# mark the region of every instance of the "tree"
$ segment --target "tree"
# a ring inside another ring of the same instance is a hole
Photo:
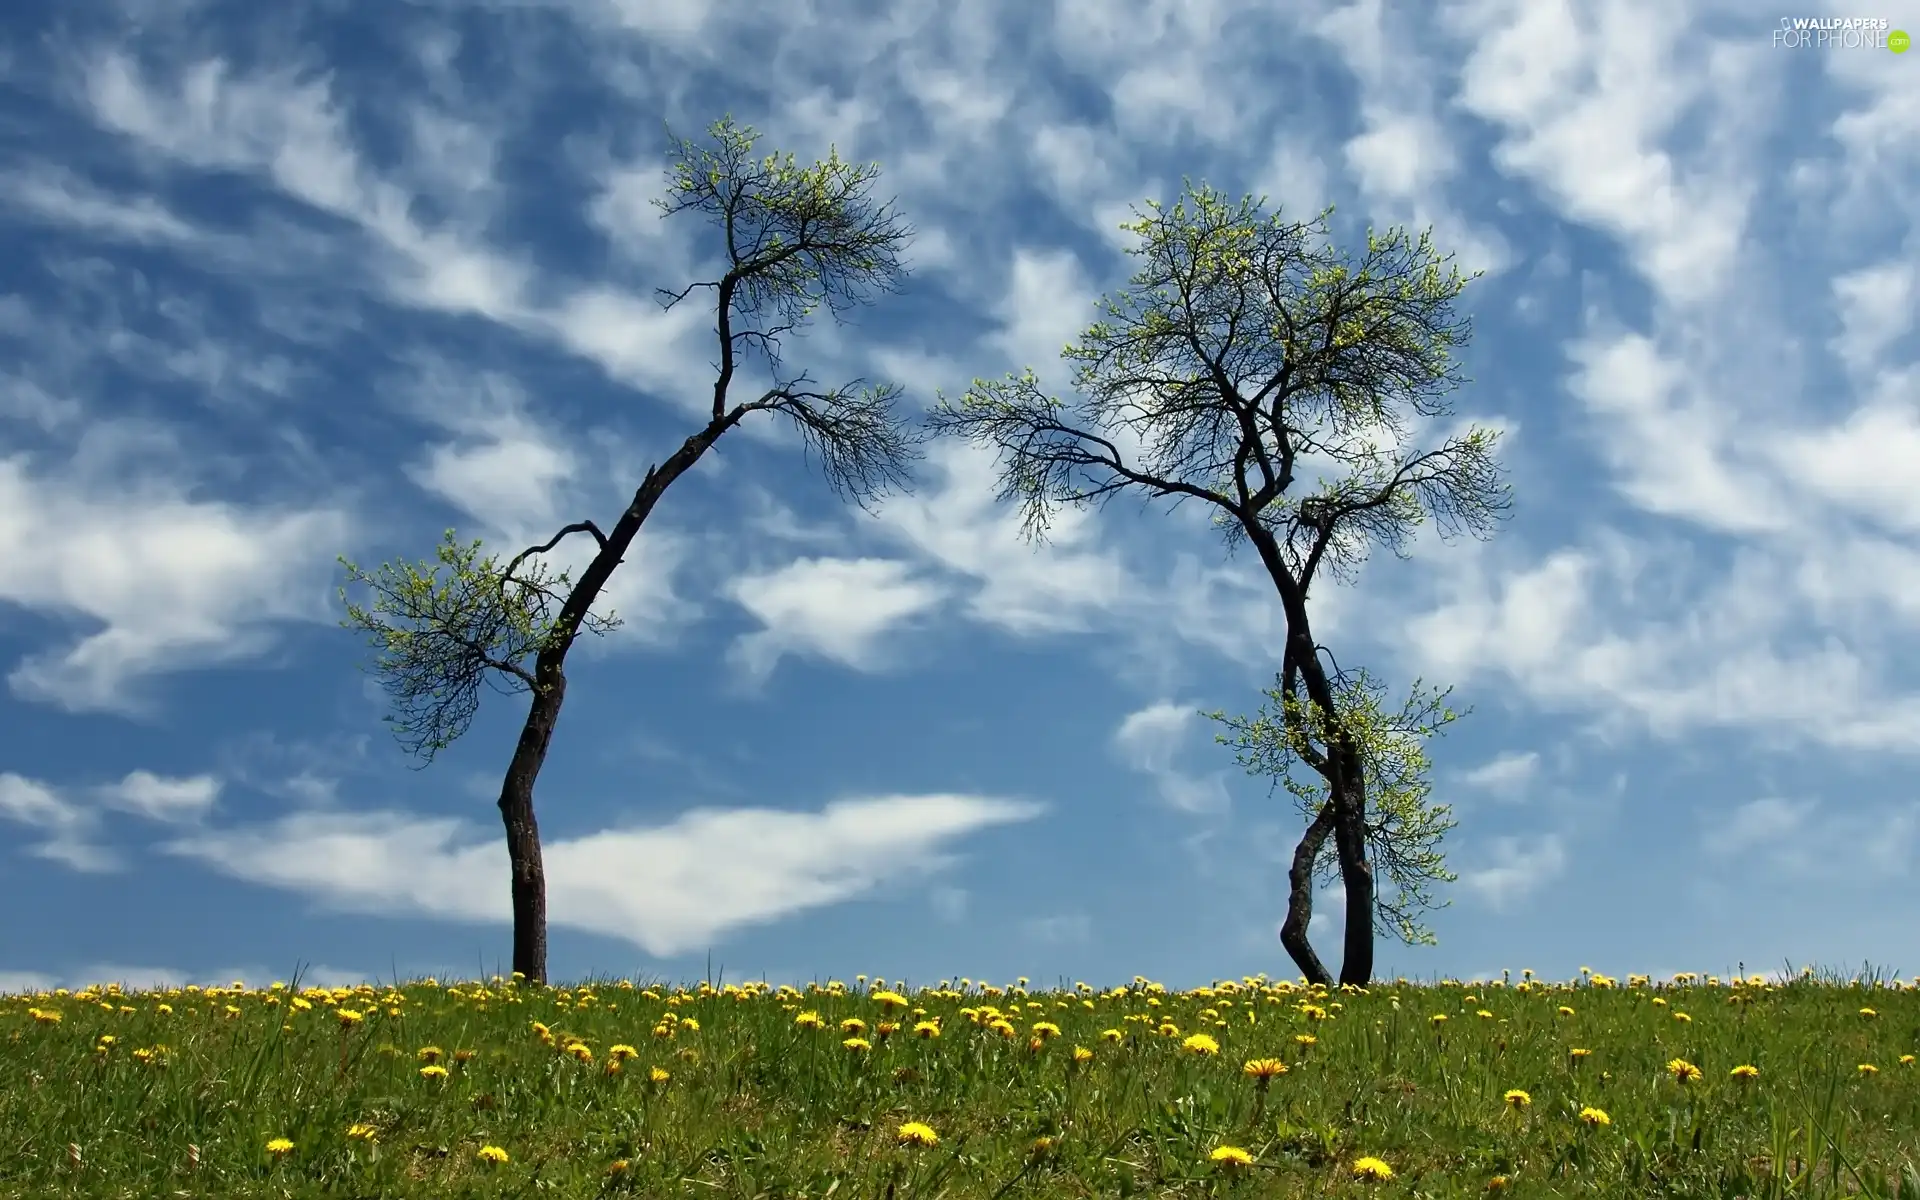
[[[1329,240],[1327,209],[1309,222],[1286,221],[1252,197],[1233,203],[1211,188],[1189,184],[1171,210],[1153,201],[1123,228],[1136,236],[1140,269],[1062,357],[1076,364],[1074,405],[1045,394],[1031,368],[1000,381],[976,380],[958,402],[941,395],[930,425],[997,451],[1001,500],[1019,503],[1027,536],[1042,539],[1058,506],[1105,503],[1122,492],[1205,505],[1229,548],[1250,544],[1274,584],[1286,623],[1279,692],[1302,701],[1281,706],[1287,749],[1324,781],[1325,801],[1299,846],[1294,899],[1283,943],[1305,975],[1331,983],[1305,937],[1313,867],[1329,834],[1348,901],[1340,982],[1363,984],[1371,978],[1377,891],[1368,857],[1367,771],[1370,710],[1355,690],[1327,668],[1312,630],[1308,596],[1321,575],[1349,580],[1376,543],[1404,557],[1409,536],[1430,520],[1445,538],[1464,530],[1486,537],[1511,503],[1494,453],[1498,434],[1473,426],[1424,451],[1409,447],[1408,418],[1450,417],[1449,395],[1463,383],[1454,355],[1471,334],[1452,307],[1468,280],[1433,248],[1430,233],[1368,232],[1364,253],[1342,253]],[[1377,828],[1408,828],[1400,817]]]
[[[1443,705],[1449,690],[1424,694],[1417,679],[1399,713],[1389,716],[1380,704],[1384,689],[1364,670],[1334,674],[1336,706],[1344,732],[1357,747],[1371,802],[1365,820],[1365,845],[1393,886],[1391,892],[1375,887],[1375,931],[1394,935],[1407,944],[1434,944],[1434,935],[1418,921],[1420,911],[1445,906],[1435,900],[1429,884],[1454,882],[1458,877],[1446,869],[1439,843],[1456,824],[1447,805],[1428,805],[1430,763],[1422,743],[1461,715]],[[1293,795],[1310,821],[1290,865],[1288,909],[1281,931],[1281,941],[1308,977],[1323,982],[1331,980],[1307,937],[1315,883],[1332,883],[1338,856],[1328,852],[1334,812],[1327,777],[1315,770],[1295,771],[1334,735],[1317,708],[1300,700],[1297,671],[1263,692],[1266,702],[1255,718],[1230,717],[1220,710],[1202,714],[1228,727],[1215,741],[1234,749],[1237,762],[1250,774],[1264,776]]]
[[[801,327],[822,304],[837,318],[904,276],[900,253],[912,233],[891,207],[870,198],[878,166],[845,164],[833,150],[825,160],[797,167],[792,155],[752,158],[758,134],[728,118],[710,126],[711,148],[674,137],[667,197],[655,202],[664,217],[691,210],[707,215],[723,232],[725,270],[718,279],[658,292],[669,309],[700,289],[713,293],[718,352],[709,419],[662,462],[649,467],[626,507],[605,533],[590,519],[570,524],[501,565],[447,531],[434,562],[386,564],[369,573],[342,559],[349,581],[370,588],[370,606],[348,602],[345,626],[366,633],[376,654],[373,666],[395,708],[386,718],[404,749],[427,763],[469,728],[483,680],[503,691],[531,693],[531,702],[498,796],[511,867],[514,971],[537,983],[546,979],[545,876],[533,794],[566,694],[565,656],[582,632],[604,633],[618,622],[592,608],[663,494],[730,430],[756,414],[778,414],[790,421],[833,490],[863,507],[890,488],[904,486],[922,435],[897,412],[899,388],[857,380],[825,391],[811,387],[806,374],[787,375],[781,358],[782,336]],[[575,581],[567,571],[550,576],[540,558],[575,533],[591,536],[597,551]],[[755,355],[766,363],[773,383],[752,400],[734,402],[729,395],[737,373]]]

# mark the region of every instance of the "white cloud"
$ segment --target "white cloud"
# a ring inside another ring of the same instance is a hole
[[[1852,881],[1880,879],[1908,872],[1915,849],[1920,849],[1920,802],[1840,810],[1815,798],[1792,799],[1770,795],[1741,804],[1728,813],[1702,813],[1699,819],[1702,850],[1708,858],[1723,863],[1737,863],[1741,871],[1751,876],[1756,864],[1780,876],[1805,880]]]
[[[1913,327],[1916,292],[1920,292],[1919,273],[1911,262],[1895,260],[1848,273],[1835,279],[1832,286],[1843,329],[1830,348],[1856,373],[1865,373],[1877,364],[1883,352]]]
[[[1014,252],[1006,290],[995,311],[1003,328],[986,339],[984,344],[1000,352],[1014,371],[1031,365],[1044,384],[1064,386],[1061,352],[1068,342],[1077,340],[1094,314],[1095,293],[1088,287],[1077,259],[1068,250],[1040,250],[1022,247]]]
[[[1617,486],[1635,503],[1648,511],[1695,521],[1710,529],[1742,535],[1784,530],[1790,521],[1784,497],[1729,465],[1722,454],[1735,414],[1715,396],[1696,387],[1683,362],[1665,355],[1651,338],[1634,333],[1615,336],[1591,335],[1569,345],[1568,352],[1576,367],[1566,387],[1592,410],[1597,420],[1593,435],[1618,476]]]
[[[1209,815],[1223,814],[1231,804],[1224,782],[1224,772],[1215,771],[1202,776],[1180,770],[1176,763],[1195,735],[1195,727],[1203,720],[1193,708],[1163,700],[1127,715],[1113,734],[1114,749],[1129,767],[1151,776],[1162,799],[1171,807],[1185,813]]]
[[[1503,753],[1485,763],[1462,774],[1461,780],[1469,785],[1498,794],[1513,795],[1522,792],[1537,776],[1540,757],[1536,751]]]
[[[952,439],[931,445],[921,486],[912,494],[887,499],[878,511],[883,529],[908,542],[928,559],[951,572],[972,578],[979,585],[965,605],[969,617],[1022,636],[1087,630],[1094,615],[1119,607],[1129,593],[1129,579],[1115,552],[1094,548],[1094,513],[1080,510],[1059,511],[1046,544],[1037,546],[1022,539],[1019,514],[995,502],[994,461],[991,452]]]
[[[889,633],[938,606],[944,596],[940,587],[915,577],[909,564],[887,559],[801,558],[770,572],[740,576],[727,585],[726,593],[760,622],[764,628],[737,640],[729,653],[753,678],[765,678],[785,653],[811,654],[866,672],[885,666],[884,643]]]
[[[1909,402],[1858,408],[1841,424],[1821,429],[1783,432],[1766,450],[1782,475],[1797,486],[1852,515],[1863,517],[1891,532],[1920,536],[1920,490],[1912,486],[1913,464],[1920,461],[1920,416]]]
[[[1505,130],[1492,158],[1505,173],[1532,181],[1565,216],[1617,236],[1633,251],[1641,271],[1669,303],[1692,305],[1719,295],[1741,245],[1753,190],[1745,170],[1752,146],[1742,136],[1708,141],[1679,160],[1661,144],[1694,105],[1712,104],[1726,133],[1744,132],[1736,106],[1762,111],[1768,100],[1708,86],[1721,73],[1689,60],[1699,45],[1685,18],[1650,21],[1641,5],[1619,0],[1582,8],[1562,0],[1466,0],[1444,10],[1453,27],[1473,40],[1457,100],[1466,110]],[[1770,86],[1788,56],[1775,55],[1771,73],[1758,60],[1746,63],[1741,87]],[[1723,58],[1739,53],[1729,44]]]
[[[949,844],[986,828],[1033,819],[1043,811],[1038,805],[977,796],[940,794],[866,798],[835,802],[817,813],[764,809],[694,810],[659,828],[609,830],[579,838],[551,840],[544,847],[552,923],[623,939],[660,958],[690,952],[740,929],[851,899],[896,878],[936,870],[949,862]],[[346,912],[500,922],[511,919],[505,847],[494,837],[481,838],[457,821],[388,813],[306,813],[251,827],[200,833],[172,841],[165,848],[246,881],[301,893]]]
[[[525,540],[539,530],[547,531],[535,540],[543,542],[564,521],[558,520],[564,487],[578,467],[571,451],[533,423],[523,411],[512,410],[477,417],[460,428],[456,441],[429,446],[424,460],[407,466],[407,473],[421,488],[445,500],[509,540]]]
[[[118,871],[123,865],[120,855],[97,842],[103,826],[103,810],[118,810],[155,822],[174,825],[191,825],[210,809],[219,791],[219,782],[209,776],[166,778],[138,769],[117,782],[91,789],[92,804],[69,798],[50,785],[12,773],[0,773],[0,819],[43,834],[43,839],[28,852],[83,873],[96,874]]]
[[[349,987],[372,981],[374,977],[364,972],[319,965],[301,966],[297,973],[290,970],[277,973],[259,965],[205,970],[172,967],[99,962],[60,972],[16,970],[0,970],[0,995],[44,992],[64,987],[74,992],[95,985],[117,984],[134,991],[171,989],[194,985],[205,987],[226,987],[238,982],[254,988],[263,988],[276,981],[315,987]]]
[[[48,786],[11,773],[0,773],[0,817],[43,834],[44,838],[29,851],[36,856],[61,863],[73,870],[88,873],[101,873],[114,870],[118,865],[117,856],[87,841],[94,823],[90,813],[64,800]]]
[[[1460,883],[1495,911],[1504,911],[1555,879],[1564,869],[1567,859],[1563,836],[1552,833],[1522,837],[1500,837],[1492,839],[1487,863],[1479,867],[1459,870]]]
[[[1871,659],[1835,639],[1796,639],[1791,598],[1777,587],[1783,569],[1762,554],[1743,557],[1725,577],[1700,590],[1689,553],[1615,538],[1590,551],[1560,550],[1541,562],[1493,576],[1474,555],[1448,565],[1443,602],[1404,623],[1399,636],[1418,672],[1465,686],[1473,677],[1489,673],[1518,684],[1529,697],[1552,708],[1637,718],[1643,729],[1665,739],[1710,726],[1761,728],[1793,743],[1866,749],[1920,749],[1920,695],[1891,691],[1876,678]],[[1620,598],[1686,596],[1685,605],[1642,612]]]
[[[97,789],[102,802],[111,807],[162,823],[189,823],[204,817],[213,807],[221,790],[220,780],[208,775],[179,778],[165,778],[144,770],[135,770],[119,782]]]
[[[326,548],[348,546],[349,519],[340,510],[268,508],[192,498],[190,485],[154,477],[127,477],[122,457],[110,450],[90,456],[83,447],[79,470],[57,474],[36,471],[28,457],[0,458],[0,601],[99,627],[73,643],[40,651],[20,662],[8,676],[14,694],[76,711],[139,711],[143,703],[136,687],[146,676],[248,658],[270,645],[272,622],[325,619],[331,562]],[[87,436],[106,439],[108,431],[97,428]]]
[[[485,246],[479,221],[425,228],[412,216],[413,195],[367,168],[350,141],[344,113],[327,80],[284,71],[241,76],[220,58],[189,66],[172,84],[152,81],[125,55],[108,53],[92,61],[86,74],[86,93],[95,121],[154,152],[199,169],[245,171],[261,175],[289,197],[358,226],[377,255],[367,263],[390,300],[404,305],[479,317],[544,337],[598,364],[616,381],[659,391],[671,404],[699,407],[687,386],[707,371],[694,346],[712,319],[694,302],[665,313],[650,295],[644,299],[601,283],[560,290],[550,302],[531,297],[532,267]],[[491,153],[483,146],[466,152],[449,175],[449,164],[425,162],[423,178],[455,213],[468,208],[476,180],[491,180]],[[452,118],[428,113],[428,123]]]

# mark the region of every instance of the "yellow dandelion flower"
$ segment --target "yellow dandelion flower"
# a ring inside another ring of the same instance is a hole
[[[417,1052],[417,1059],[424,1063],[438,1063],[445,1057],[444,1051],[440,1047],[431,1045],[420,1048]]]
[[[1503,1174],[1497,1174],[1488,1179],[1487,1190],[1491,1192],[1498,1192],[1506,1190],[1510,1184],[1510,1177]]]
[[[907,1008],[910,1003],[905,996],[893,991],[881,990],[873,993],[871,998],[885,1009]]]
[[[1277,1076],[1287,1073],[1288,1069],[1285,1063],[1275,1058],[1255,1058],[1247,1061],[1243,1066],[1243,1074],[1253,1078],[1259,1086],[1264,1086]]]
[[[1590,1049],[1576,1047],[1569,1050],[1569,1056],[1571,1061],[1576,1065],[1583,1059],[1591,1055]]]
[[[1561,1005],[1557,1010],[1559,1015],[1565,1017],[1571,1017],[1575,1015],[1575,1011],[1571,1006]]]
[[[1209,1155],[1210,1161],[1230,1169],[1252,1166],[1254,1159],[1250,1152],[1243,1148],[1231,1145],[1222,1145],[1215,1148]]]
[[[1742,1064],[1731,1069],[1730,1076],[1736,1080],[1749,1081],[1757,1078],[1759,1074],[1757,1067],[1747,1064]]]
[[[1297,1034],[1294,1038],[1295,1043],[1304,1048],[1312,1047],[1317,1044],[1317,1039],[1314,1035],[1302,1034]]]
[[[1492,1019],[1495,1014],[1489,1010],[1483,1009],[1479,1009],[1476,1014],[1480,1019]]]
[[[1218,1041],[1209,1035],[1201,1034],[1194,1034],[1187,1037],[1182,1044],[1182,1049],[1186,1052],[1201,1056],[1213,1056],[1218,1055],[1220,1048]]]
[[[934,1039],[941,1036],[941,1030],[937,1021],[931,1020],[923,1020],[915,1024],[913,1031],[916,1037],[924,1039]]]
[[[1078,1064],[1084,1064],[1092,1060],[1094,1056],[1093,1051],[1085,1047],[1076,1046],[1072,1053],[1072,1061]]]
[[[1061,1036],[1061,1029],[1057,1024],[1047,1021],[1039,1021],[1032,1026],[1032,1033],[1037,1037],[1048,1038]]]
[[[1578,1114],[1578,1119],[1590,1127],[1601,1127],[1611,1125],[1610,1116],[1603,1110],[1596,1107],[1586,1106],[1581,1109]]]
[[[1373,1156],[1363,1156],[1352,1163],[1351,1172],[1357,1178],[1372,1181],[1385,1181],[1394,1178],[1394,1172],[1384,1160]]]
[[[616,1176],[626,1173],[630,1168],[630,1160],[618,1159],[610,1163],[606,1169],[607,1175]]]
[[[839,1022],[839,1028],[842,1033],[849,1036],[856,1036],[864,1033],[867,1028],[866,1022],[858,1018],[849,1018]]]
[[[900,1145],[916,1147],[934,1147],[940,1142],[936,1131],[926,1123],[914,1121],[905,1123],[899,1126],[895,1136]]]
[[[424,1078],[438,1080],[448,1078],[448,1071],[445,1066],[435,1063],[420,1067],[419,1074]]]
[[[1435,1013],[1430,1018],[1430,1024],[1436,1028],[1442,1026],[1448,1019],[1447,1014],[1441,1013]]]
[[[1874,1064],[1866,1063],[1860,1063],[1857,1068],[1860,1075],[1864,1077],[1877,1074],[1878,1068]]]
[[[336,1010],[336,1016],[342,1028],[350,1028],[363,1022],[365,1018],[362,1012],[354,1010],[341,1008]]]
[[[1913,1066],[1917,1057],[1913,1054],[1909,1053],[1900,1055],[1898,1061],[1901,1066]]]
[[[477,1152],[476,1156],[478,1160],[489,1165],[499,1165],[508,1162],[510,1156],[504,1148],[494,1145],[483,1145]]]
[[[1123,1040],[1124,1035],[1120,1029],[1110,1028],[1103,1031],[1101,1035],[1101,1040],[1111,1043],[1117,1043]]]
[[[797,1014],[794,1021],[795,1026],[810,1029],[820,1029],[824,1027],[825,1023],[819,1012],[811,1010],[806,1010]]]
[[[843,1047],[856,1053],[870,1051],[872,1047],[869,1041],[860,1037],[849,1037],[842,1041]]]
[[[1503,1096],[1504,1103],[1509,1107],[1516,1110],[1523,1109],[1531,1105],[1532,1099],[1529,1093],[1522,1089],[1508,1089]]]
[[[1681,1011],[1677,1011],[1672,1014],[1674,1020],[1684,1023],[1691,1023],[1692,1019],[1689,1014]]]
[[[667,1070],[658,1066],[654,1066],[649,1071],[649,1082],[655,1085],[662,1085],[668,1082],[671,1077]]]
[[[1667,1063],[1666,1068],[1677,1083],[1684,1084],[1700,1079],[1702,1074],[1698,1067],[1682,1058],[1675,1058]]]
[[[291,1153],[294,1148],[294,1143],[286,1137],[274,1137],[265,1143],[265,1151],[270,1155],[281,1157]]]
[[[357,1122],[350,1125],[345,1133],[350,1140],[377,1141],[377,1130],[372,1124]]]
[[[1859,1015],[1865,1018],[1871,1019],[1878,1016],[1877,1011],[1870,1007],[1864,1007],[1859,1010]]]

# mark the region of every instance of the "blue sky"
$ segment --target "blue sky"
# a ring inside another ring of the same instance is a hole
[[[1436,948],[1382,947],[1382,974],[1770,969],[1786,960],[1919,967],[1920,741],[1920,57],[1852,48],[1777,49],[1749,3],[1498,0],[1337,7],[1229,0],[690,4],[666,0],[455,0],[377,6],[124,1],[9,5],[0,46],[0,884],[14,914],[0,939],[0,988],[94,981],[341,979],[504,970],[509,899],[495,797],[525,699],[490,695],[467,738],[420,772],[388,737],[363,645],[339,626],[337,554],[365,564],[427,556],[445,527],[509,553],[576,519],[610,522],[647,468],[690,431],[711,381],[711,310],[660,311],[652,289],[714,276],[710,229],[654,213],[667,141],[731,112],[781,150],[875,161],[917,235],[905,290],[787,348],[818,379],[894,379],[917,405],[1027,364],[1064,391],[1059,350],[1127,274],[1127,205],[1174,196],[1184,174],[1306,216],[1332,202],[1338,235],[1410,223],[1484,275],[1461,301],[1476,327],[1461,415],[1502,429],[1516,512],[1490,543],[1423,543],[1317,595],[1321,640],[1389,681],[1449,683],[1472,713],[1434,745],[1436,796],[1459,816]],[[836,503],[777,425],[742,429],[664,500],[609,596],[626,626],[574,655],[569,703],[538,793],[550,885],[553,975],[747,976],[1126,980],[1294,974],[1276,939],[1298,812],[1236,769],[1198,709],[1252,710],[1278,662],[1278,607],[1253,562],[1227,558],[1197,513],[1121,504],[1064,520],[1046,548],[1024,544],[979,452],[935,443],[914,492],[867,515]],[[1323,891],[1313,933],[1337,971],[1339,895]],[[1920,29],[1920,3],[1889,0],[1869,16]]]

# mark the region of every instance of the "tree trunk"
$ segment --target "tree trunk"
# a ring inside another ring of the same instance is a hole
[[[1342,750],[1338,756],[1344,760],[1332,804],[1335,845],[1347,902],[1340,983],[1364,987],[1371,982],[1374,960],[1375,885],[1372,870],[1366,858],[1364,770],[1356,756]]]
[[[547,640],[536,657],[532,701],[501,788],[499,806],[505,828],[510,865],[513,914],[513,969],[533,984],[547,982],[547,923],[543,856],[534,805],[534,787],[545,760],[566,694],[564,660],[588,613],[664,491],[744,415],[745,408],[736,405],[690,437],[658,467],[652,468],[564,601]]]
[[[1310,943],[1308,929],[1312,915],[1315,865],[1326,839],[1333,830],[1332,806],[1324,804],[1297,844],[1289,873],[1290,888],[1287,913],[1280,930],[1281,943],[1309,983],[1327,985],[1332,984],[1332,978]]]
[[[1340,983],[1364,986],[1371,980],[1374,956],[1373,935],[1375,892],[1372,870],[1366,860],[1365,817],[1366,793],[1364,764],[1342,732],[1334,693],[1311,633],[1305,590],[1289,569],[1273,534],[1255,520],[1245,520],[1242,524],[1279,594],[1286,622],[1287,658],[1298,670],[1310,702],[1329,719],[1334,735],[1317,767],[1327,780],[1336,852],[1347,902]],[[1304,943],[1304,921],[1299,940]]]
[[[510,864],[513,923],[512,970],[533,983],[546,983],[547,941],[545,882],[542,849],[533,800],[534,784],[541,770],[565,695],[565,675],[556,662],[550,670],[535,675],[540,681],[503,782],[498,803],[505,829]]]

